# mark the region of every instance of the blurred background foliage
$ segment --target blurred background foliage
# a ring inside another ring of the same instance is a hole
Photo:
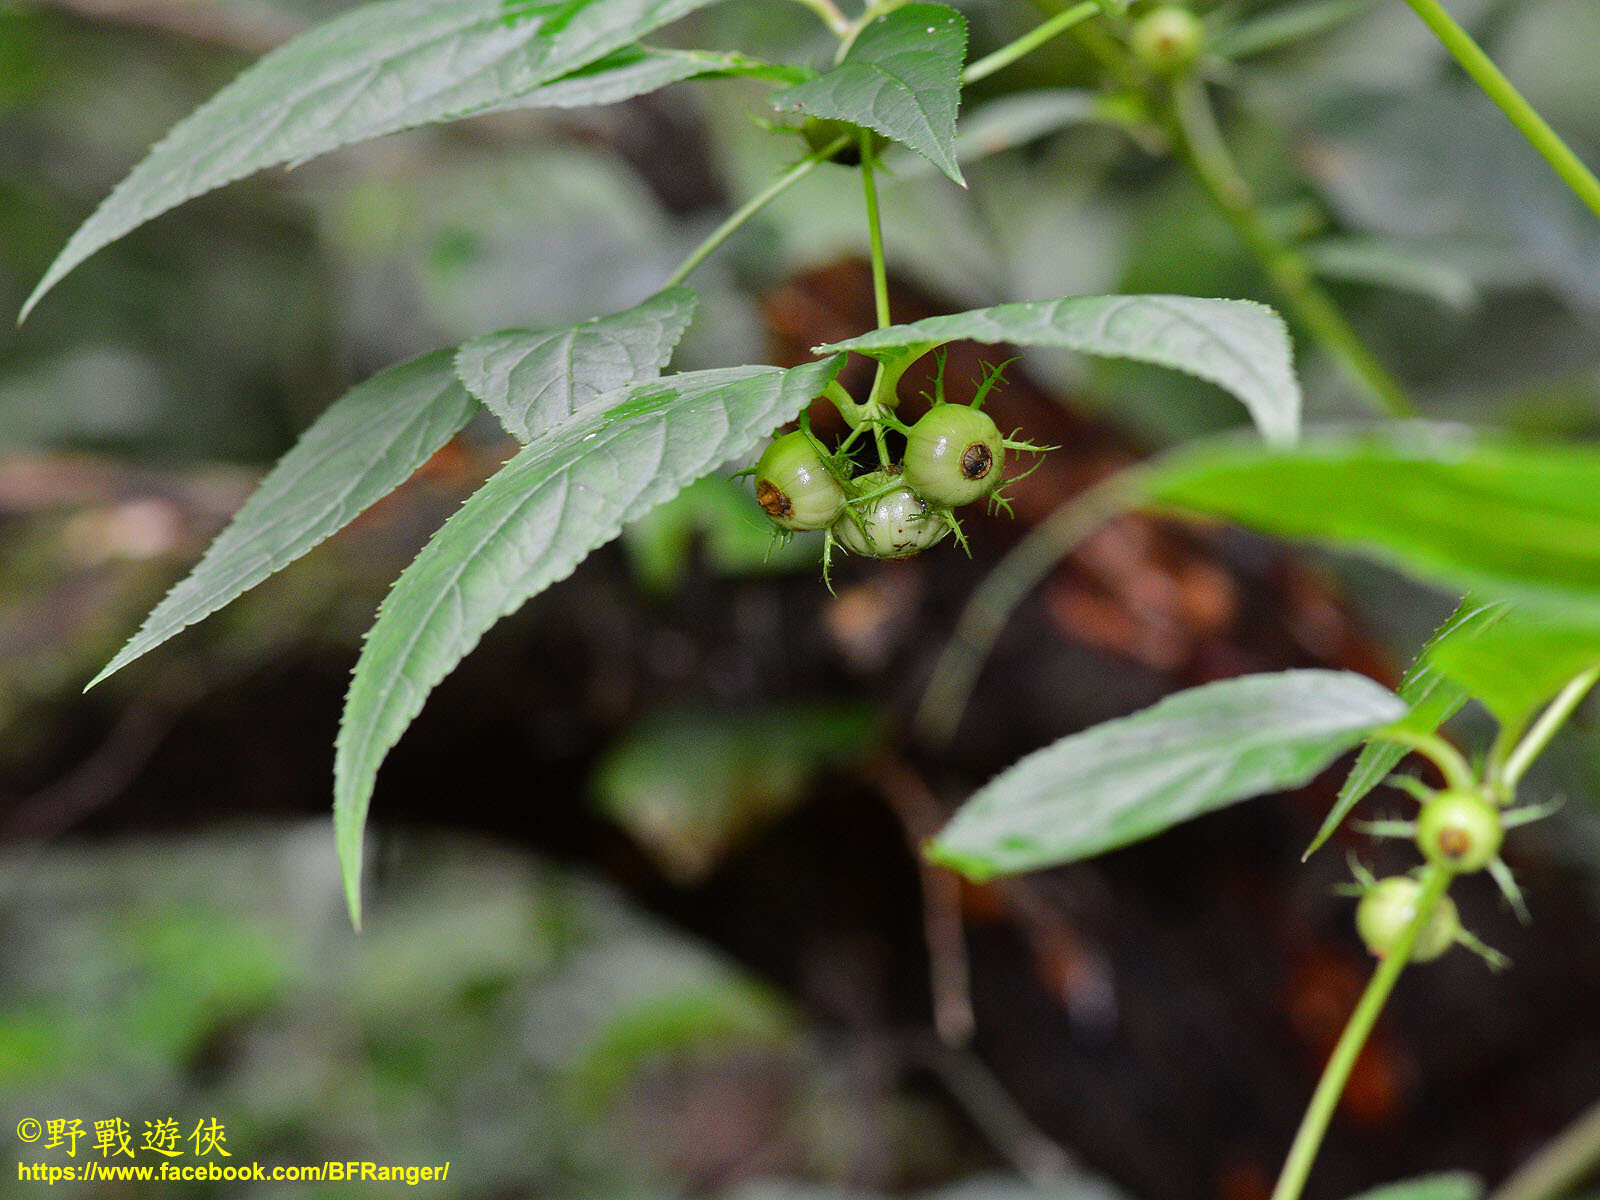
[[[956,753],[920,765],[934,796],[885,756],[962,598],[1016,533],[986,525],[975,562],[846,567],[839,597],[825,597],[803,540],[770,556],[765,524],[734,481],[703,480],[503,628],[435,698],[379,783],[373,912],[359,939],[344,924],[324,807],[339,689],[386,583],[508,448],[489,423],[474,424],[403,490],[311,557],[85,699],[77,693],[315,414],[354,382],[413,354],[501,327],[565,323],[637,303],[722,216],[800,152],[798,139],[767,134],[759,86],[695,83],[609,110],[505,114],[356,147],[186,204],[92,258],[0,350],[0,1108],[18,1115],[219,1116],[249,1158],[455,1162],[446,1195],[837,1197],[935,1190],[940,1197],[1112,1196],[1080,1160],[1140,1196],[1262,1196],[1343,987],[1364,968],[1325,889],[1342,872],[1336,854],[1290,869],[1321,799],[1283,817],[1225,815],[1112,864],[1059,871],[1039,891],[945,897],[907,852],[947,803],[1028,746],[1200,678],[1313,660],[1392,671],[1450,604],[1378,571],[1321,561],[1289,569],[1248,538],[1178,551],[1134,524],[1021,613]],[[1589,438],[1600,425],[1600,231],[1400,4],[1370,3],[1330,30],[1217,69],[1226,131],[1277,230],[1299,243],[1361,333],[1431,416]],[[1094,63],[1065,38],[975,88],[964,115],[969,191],[899,157],[884,192],[888,256],[908,302],[949,308],[1118,289],[1275,299],[1256,265],[1190,179],[1093,98]],[[1472,963],[1440,968],[1409,1030],[1378,1046],[1329,1154],[1328,1196],[1418,1168],[1505,1169],[1578,1109],[1600,1061],[1600,825],[1587,799],[1525,837],[1539,932],[1479,914],[1520,970],[1488,985]],[[344,5],[340,0],[0,0],[0,311],[14,312],[69,233],[153,140],[260,53]],[[829,167],[774,204],[694,276],[702,307],[674,362],[680,370],[770,360],[840,332],[839,268],[865,251],[856,175]],[[1153,450],[1236,421],[1231,403],[1185,376],[1039,354],[1025,364],[1040,404],[1069,420],[1066,464]],[[1588,161],[1600,161],[1593,0],[1466,0],[1454,6]],[[682,44],[815,59],[827,38],[799,5],[730,0],[673,29]],[[948,905],[999,933],[975,956],[978,1051],[943,1050],[933,1036]],[[1361,417],[1360,401],[1314,344],[1299,347],[1312,420]],[[968,0],[975,53],[1002,44],[1038,17],[1022,0]],[[1596,795],[1593,726],[1581,727],[1547,769],[1547,784],[1579,799]],[[1220,46],[1286,3],[1200,5]],[[1480,1127],[1428,1108],[1488,1079],[1505,1085]],[[1426,1040],[1427,1011],[1468,1022],[1477,1050]],[[1224,596],[1229,619],[1204,625],[1174,594]]]

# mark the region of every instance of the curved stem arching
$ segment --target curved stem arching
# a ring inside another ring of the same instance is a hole
[[[714,230],[684,259],[663,284],[664,289],[680,284],[721,244],[767,204],[804,178],[820,164],[832,158],[849,145],[850,135],[843,135],[797,163],[771,184],[742,205]]]

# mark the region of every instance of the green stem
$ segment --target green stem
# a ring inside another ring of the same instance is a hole
[[[795,0],[799,3],[813,11],[836,36],[845,37],[851,31],[851,22],[832,0]]]
[[[878,327],[883,328],[891,324],[883,243],[878,199],[872,155],[871,133],[865,129],[858,134],[861,158],[860,167],[862,176],[869,236],[875,308]]]
[[[881,329],[891,324],[886,267],[873,159],[872,133],[864,129],[859,132],[860,162],[869,235],[873,287],[877,326]],[[889,381],[884,362],[879,359],[867,403],[869,409],[875,412],[896,407],[893,395],[885,396],[886,386],[889,392],[898,380]],[[892,465],[881,423],[874,422],[872,428],[880,464],[884,469]]]
[[[695,248],[663,284],[664,289],[681,283],[718,247],[741,226],[768,203],[797,183],[823,162],[830,159],[848,146],[851,135],[843,135],[797,163],[770,185],[754,196],[732,214]]]
[[[1326,1065],[1294,1140],[1271,1200],[1299,1200],[1327,1129],[1358,1056],[1397,981],[1408,962],[1420,934],[1450,885],[1452,875],[1438,867],[1430,867],[1424,876],[1415,916],[1390,953],[1381,960]]]
[[[1169,133],[1178,152],[1217,207],[1223,212],[1261,263],[1292,313],[1341,363],[1346,372],[1380,411],[1396,416],[1410,416],[1415,410],[1402,387],[1370,352],[1314,278],[1311,267],[1302,255],[1280,241],[1268,226],[1255,203],[1251,190],[1235,165],[1223,141],[1202,85],[1191,78],[1175,82]]]
[[[946,745],[956,732],[975,682],[1002,629],[1019,603],[1060,560],[1120,514],[1137,506],[1142,496],[1143,471],[1137,467],[1104,480],[1060,506],[1048,518],[1033,528],[980,583],[960,615],[956,628],[936,663],[912,723],[919,738],[930,746]]]
[[[1500,779],[1507,798],[1511,796],[1522,776],[1547,746],[1577,706],[1600,678],[1600,667],[1585,672],[1569,682],[1545,710],[1507,757]]]
[[[1437,0],[1406,0],[1410,6],[1467,73],[1501,110],[1570,188],[1596,216],[1600,218],[1600,181],[1555,132],[1478,45],[1469,33],[1457,23]]]
[[[1020,59],[1050,40],[1101,11],[1099,0],[1082,0],[1082,2],[1055,15],[1024,35],[968,66],[961,75],[963,84],[976,83]]]
[[[1378,739],[1394,742],[1424,755],[1438,767],[1450,789],[1458,791],[1477,791],[1477,779],[1466,759],[1452,746],[1437,734],[1400,728],[1377,731],[1373,736]]]
[[[1490,1200],[1555,1200],[1569,1194],[1600,1166],[1600,1102],[1586,1111],[1552,1142],[1521,1167],[1491,1195]]]

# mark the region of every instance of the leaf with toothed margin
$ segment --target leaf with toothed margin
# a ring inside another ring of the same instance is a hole
[[[867,24],[836,67],[770,98],[775,110],[850,123],[875,131],[925,157],[954,182],[965,185],[955,153],[956,120],[967,36],[966,19],[954,9],[938,4],[908,4]]]
[[[687,373],[618,391],[546,431],[507,463],[446,523],[401,576],[384,602],[368,636],[350,687],[336,750],[334,811],[337,847],[352,919],[360,923],[359,878],[365,820],[379,764],[423,706],[425,698],[498,620],[568,575],[592,550],[616,537],[624,526],[737,455],[745,454],[777,426],[793,417],[835,377],[843,358],[834,357],[787,370],[757,366]]]
[[[1463,707],[1469,698],[1467,692],[1438,671],[1430,660],[1434,649],[1459,635],[1464,635],[1500,619],[1509,607],[1502,603],[1477,601],[1470,597],[1464,598],[1450,618],[1432,635],[1402,678],[1398,693],[1412,708],[1400,725],[1409,731],[1432,733]],[[1382,783],[1410,751],[1396,742],[1370,741],[1362,750],[1340,790],[1333,808],[1304,854],[1302,862],[1323,845],[1339,827],[1361,799]]]
[[[694,314],[696,296],[686,287],[673,287],[627,311],[574,326],[548,331],[512,330],[476,338],[464,344],[457,353],[454,366],[459,380],[498,417],[509,433],[524,444],[616,389],[657,378]]]
[[[1300,427],[1301,395],[1293,367],[1292,348],[1283,322],[1271,309],[1254,302],[1161,295],[1081,297],[1007,304],[888,327],[815,349],[818,354],[851,350],[878,358],[915,357],[953,340],[1064,348],[1094,355],[1139,361],[1183,371],[1223,388],[1242,401],[1266,441],[1282,444],[1296,440]]]
[[[95,685],[183,630],[206,618],[319,544],[406,480],[463,426],[479,406],[454,376],[451,350],[440,350],[391,368],[352,389],[327,409],[268,474],[189,575],[170,591],[133,637],[88,686]]]
[[[717,0],[379,0],[319,25],[269,53],[168,133],[74,234],[24,305],[19,321],[72,267],[137,226],[184,201],[274,165],[303,162],[340,146],[431,123],[512,107],[598,102],[607,81],[601,76],[561,85],[540,97],[538,90],[632,45],[638,38]],[[645,70],[636,59],[618,65],[636,72]]]
[[[1074,862],[1153,836],[1173,826],[1244,799],[1305,784],[1337,757],[1376,729],[1403,718],[1407,707],[1394,693],[1367,678],[1346,671],[1300,670],[1232,679],[1180,692],[1137,714],[1091,727],[1030,755],[980,788],[929,846],[928,857],[978,880]]]

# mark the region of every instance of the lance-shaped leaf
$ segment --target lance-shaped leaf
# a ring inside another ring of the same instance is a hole
[[[176,125],[74,234],[22,308],[23,317],[57,281],[96,250],[179,203],[273,165],[302,162],[340,146],[431,123],[538,100],[534,92],[714,0],[380,0],[321,24],[266,55],[185,120]],[[595,86],[594,79],[552,93],[560,103],[575,103],[573,87]]]
[[[1250,797],[1302,785],[1373,730],[1403,718],[1407,708],[1396,695],[1365,677],[1345,672],[1306,670],[1243,677],[1180,692],[1137,714],[1074,734],[1021,760],[978,791],[927,849],[929,857],[978,880],[1076,861],[1155,835],[1177,824]]]
[[[839,64],[818,76],[772,97],[772,105],[779,111],[843,121],[875,131],[919,153],[955,182],[965,185],[955,153],[955,129],[967,35],[965,17],[945,5],[911,3],[867,24]]]
[[[470,340],[459,349],[455,362],[458,379],[497,416],[510,434],[525,444],[607,394],[625,386],[657,379],[693,315],[696,299],[688,288],[674,287],[625,312],[577,325],[549,331],[511,330]]]
[[[352,917],[359,923],[359,871],[366,814],[378,767],[433,689],[499,619],[569,574],[590,551],[616,537],[623,526],[736,455],[747,453],[773,428],[796,415],[835,376],[842,360],[836,357],[791,369],[748,367],[688,373],[624,390],[548,430],[507,463],[447,522],[400,577],[369,633],[349,691],[336,751],[335,812],[336,840]]]
[[[918,355],[957,339],[1064,348],[1090,354],[1140,361],[1184,371],[1222,387],[1243,402],[1264,437],[1271,442],[1291,442],[1298,434],[1301,404],[1288,334],[1280,318],[1270,308],[1250,302],[1156,295],[1084,297],[1008,304],[884,328],[849,340],[817,348],[817,353],[851,350],[881,358]]]
[[[466,424],[478,405],[454,376],[451,350],[440,350],[386,370],[348,392],[325,411],[269,473],[195,567],[148,616],[138,632],[91,682],[91,686],[219,609],[313,548],[408,478]]]
[[[1244,443],[1198,447],[1154,470],[1144,484],[1151,499],[1186,511],[1219,516],[1273,534],[1316,541],[1380,559],[1426,580],[1488,599],[1510,599],[1545,617],[1591,630],[1600,629],[1600,448],[1584,445],[1548,445],[1474,436],[1458,428],[1419,424],[1363,435],[1325,436],[1291,449],[1274,450]]]
[[[1386,1185],[1365,1192],[1351,1200],[1480,1200],[1484,1193],[1484,1184],[1475,1175],[1459,1172],[1451,1172],[1416,1178]]]
[[[710,76],[751,77],[792,84],[805,78],[804,70],[768,62],[731,52],[668,49],[636,44],[614,52],[553,82],[457,116],[465,117],[518,109],[591,107],[617,103],[689,79]]]
[[[1437,672],[1485,706],[1505,728],[1519,729],[1547,702],[1576,677],[1600,665],[1600,628],[1577,628],[1511,608],[1499,619],[1457,631],[1430,651],[1430,662]]]
[[[1461,709],[1469,698],[1466,691],[1439,672],[1432,663],[1432,651],[1453,639],[1501,618],[1507,606],[1497,602],[1481,602],[1465,597],[1450,618],[1430,638],[1402,678],[1398,693],[1411,710],[1399,725],[1413,732],[1432,733]],[[1303,861],[1324,844],[1362,798],[1380,784],[1410,751],[1396,742],[1377,740],[1365,745],[1340,790],[1336,803],[1303,856]]]

